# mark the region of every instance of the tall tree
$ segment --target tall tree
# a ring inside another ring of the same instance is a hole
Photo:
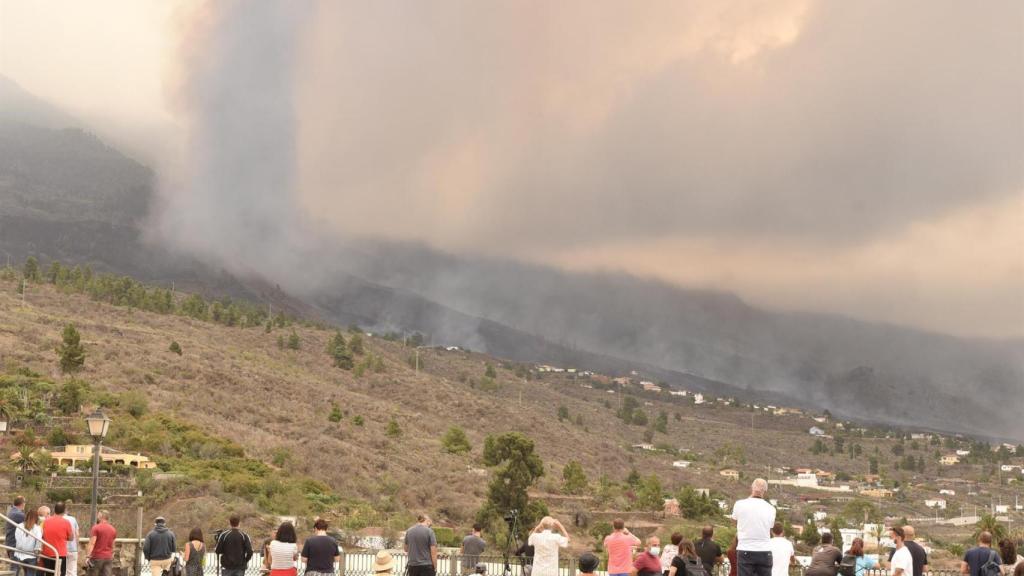
[[[573,495],[581,495],[587,490],[588,484],[588,479],[580,463],[576,460],[572,460],[563,467],[563,490],[566,494]]]
[[[23,278],[29,282],[38,282],[40,279],[40,269],[38,261],[34,256],[27,257],[27,259],[23,267]]]
[[[477,514],[478,521],[485,524],[490,524],[514,510],[519,512],[521,525],[528,526],[534,524],[548,512],[543,502],[529,500],[528,490],[544,473],[544,466],[542,460],[535,452],[534,442],[520,432],[509,432],[499,435],[491,435],[486,438],[483,453],[484,464],[494,468],[492,479],[489,485],[486,501]]]
[[[84,347],[81,343],[81,337],[74,325],[69,323],[64,327],[62,338],[62,343],[58,346],[57,351],[62,372],[66,373],[78,371],[83,367],[85,359],[85,352]]]

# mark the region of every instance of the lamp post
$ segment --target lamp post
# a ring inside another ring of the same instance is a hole
[[[90,526],[95,526],[97,519],[97,508],[101,444],[102,440],[106,435],[109,429],[110,419],[98,408],[86,418],[89,434],[94,439],[93,460],[93,481],[91,503],[91,522]]]

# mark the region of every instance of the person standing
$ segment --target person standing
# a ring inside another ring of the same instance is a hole
[[[587,551],[580,555],[578,559],[579,576],[594,576],[600,564],[600,559],[591,552]]]
[[[893,526],[890,530],[891,537],[896,547],[895,551],[890,562],[891,572],[892,576],[913,576],[913,558],[910,551],[905,545],[905,533],[902,527],[898,526]]]
[[[174,533],[168,528],[164,517],[158,516],[154,522],[154,527],[145,538],[143,546],[143,555],[150,564],[151,576],[157,576],[168,570],[172,562],[172,557],[176,550],[176,539]]]
[[[867,571],[875,569],[878,565],[878,561],[871,557],[866,556],[864,552],[864,544],[862,538],[858,537],[853,539],[851,546],[847,553],[856,558],[855,571],[855,576],[863,576]]]
[[[970,549],[966,552],[961,563],[961,573],[965,575],[976,576],[989,576],[983,573],[982,567],[988,565],[1002,566],[1002,560],[999,555],[992,547],[992,534],[986,531],[982,531],[979,535],[978,540],[978,546]]]
[[[824,532],[821,536],[820,544],[813,549],[811,561],[808,569],[804,572],[805,576],[837,576],[838,572],[838,568],[843,556],[842,552],[837,547],[833,545],[833,534]]]
[[[790,567],[796,564],[794,546],[784,535],[784,528],[781,523],[775,522],[771,530],[772,537],[769,544],[772,564],[771,571],[771,576],[788,576]]]
[[[625,576],[632,571],[632,564],[633,548],[641,545],[641,540],[634,535],[625,527],[623,518],[615,518],[613,522],[613,531],[605,537],[603,543],[608,555],[607,571],[609,576]]]
[[[464,537],[460,549],[462,573],[467,574],[473,573],[482,553],[483,553],[486,547],[486,542],[481,538],[482,528],[480,524],[474,524],[472,528],[472,533]]]
[[[195,527],[189,532],[188,541],[184,550],[184,568],[185,576],[202,576],[205,562],[206,549],[203,534],[200,527]]]
[[[663,547],[660,559],[661,566],[663,575],[668,576],[671,566],[672,561],[680,552],[679,546],[683,539],[683,535],[678,532],[674,532],[670,538],[670,544]]]
[[[336,540],[327,534],[328,522],[322,518],[318,518],[314,524],[315,535],[305,540],[301,554],[302,560],[306,567],[304,576],[332,576],[336,573],[335,564],[340,561],[340,549]]]
[[[11,505],[7,511],[6,515],[9,521],[6,525],[5,538],[5,544],[8,548],[7,552],[8,558],[14,558],[15,552],[10,549],[17,547],[16,535],[17,531],[17,525],[22,523],[26,520],[25,507],[25,498],[19,495],[14,498]],[[14,576],[17,576],[20,568],[18,565],[13,565]]]
[[[435,532],[431,529],[432,522],[431,518],[424,514],[417,516],[417,523],[406,531],[403,546],[407,556],[407,566],[408,576],[435,576],[436,572],[438,547]]]
[[[215,552],[219,556],[221,569],[221,576],[244,576],[245,570],[253,555],[253,549],[250,537],[239,528],[240,518],[236,513],[229,517],[230,529],[220,533],[216,539]]]
[[[913,560],[913,576],[924,576],[928,568],[928,557],[926,549],[915,541],[915,530],[913,526],[909,525],[903,526],[904,534],[904,545],[908,548]]]
[[[734,536],[730,545],[726,552],[727,559],[729,560],[729,572],[728,576],[738,576],[738,566],[737,549],[738,541],[736,537]]]
[[[1009,538],[1005,538],[999,541],[998,545],[1000,557],[1003,563],[1003,572],[1004,576],[1012,576],[1018,565],[1024,562],[1024,557],[1018,554],[1016,544]]]
[[[64,517],[71,523],[74,535],[67,545],[68,553],[67,561],[70,568],[69,573],[78,575],[78,542],[80,531],[78,521],[70,512],[73,501],[69,499],[65,501],[65,512]]]
[[[700,558],[706,573],[710,576],[715,573],[713,571],[715,565],[723,563],[723,551],[719,544],[713,540],[714,530],[713,526],[709,525],[705,525],[702,529],[702,537],[694,544],[696,552]]]
[[[645,549],[635,556],[631,573],[634,576],[661,576],[661,566],[660,557],[661,553],[660,540],[657,536],[650,536],[647,541],[647,545]]]
[[[275,537],[268,547],[270,576],[297,576],[296,561],[298,557],[297,535],[293,523],[285,521],[281,524],[277,530]]]
[[[117,535],[116,529],[109,521],[109,511],[103,510],[97,513],[97,522],[90,530],[90,536],[87,549],[88,567],[89,565],[88,576],[111,576],[113,569],[113,555],[115,542]]]
[[[24,530],[16,530],[16,550],[13,559],[27,566],[14,565],[14,571],[17,575],[19,568],[23,576],[35,576],[37,571],[33,567],[37,562],[41,545],[42,529],[38,519],[38,510],[30,510],[26,513],[25,520],[18,526]]]
[[[528,539],[528,543],[535,548],[532,576],[559,576],[559,548],[567,548],[569,543],[568,534],[561,522],[549,516],[545,516],[534,529]]]
[[[770,531],[775,523],[776,509],[764,499],[767,489],[767,482],[760,477],[752,482],[750,497],[735,502],[731,518],[737,523],[737,538],[738,576],[772,576],[773,564]]]
[[[42,535],[43,541],[50,546],[42,546],[42,560],[44,568],[54,571],[59,560],[60,568],[55,572],[60,576],[67,576],[67,542],[73,538],[74,534],[71,524],[64,516],[65,506],[64,502],[56,502],[53,509],[54,515],[46,519],[42,527]]]
[[[682,539],[679,544],[679,552],[672,560],[667,576],[687,576],[700,574],[703,569],[703,564],[694,547],[693,543],[687,539]],[[711,576],[706,574],[703,576]]]

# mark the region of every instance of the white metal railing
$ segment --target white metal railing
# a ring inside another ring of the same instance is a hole
[[[0,513],[0,518],[3,518],[5,529],[7,525],[14,526],[16,531],[20,531],[39,542],[41,548],[45,547],[53,551],[54,567],[52,569],[37,565],[33,565],[21,562],[13,558],[13,553],[25,552],[14,547],[7,546],[6,543],[0,544],[0,548],[12,552],[12,557],[9,558],[4,555],[0,554],[0,561],[10,565],[14,565],[35,570],[36,571],[51,574],[55,576],[61,573],[61,559],[56,548],[9,518],[4,514]]]

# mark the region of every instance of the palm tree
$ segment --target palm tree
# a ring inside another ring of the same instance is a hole
[[[976,540],[982,532],[989,532],[992,536],[993,542],[997,542],[1007,537],[1008,533],[1006,526],[1002,524],[992,514],[984,514],[975,525],[975,530],[972,537]]]

